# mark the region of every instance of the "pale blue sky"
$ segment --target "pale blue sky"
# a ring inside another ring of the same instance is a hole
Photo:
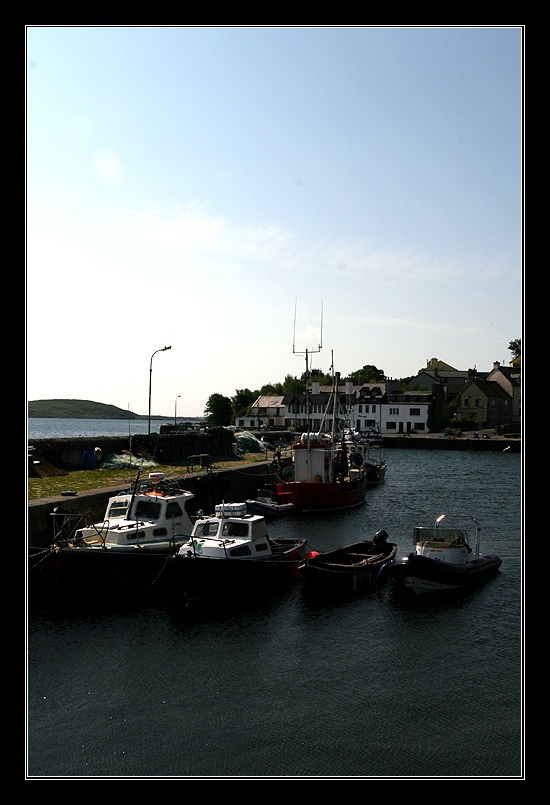
[[[350,27],[28,27],[27,36],[27,399],[84,398],[147,414],[150,357],[154,351],[170,344],[172,351],[154,356],[152,413],[171,415],[178,394],[178,414],[201,415],[209,395],[256,387],[302,373],[306,362],[293,353],[294,308],[297,299],[296,351],[317,348],[323,304],[323,348],[313,365],[327,372],[332,360],[343,375],[369,363],[395,378],[413,375],[434,356],[460,369],[490,370],[494,360],[509,361],[508,343],[522,333],[522,30],[517,27],[380,28]]]

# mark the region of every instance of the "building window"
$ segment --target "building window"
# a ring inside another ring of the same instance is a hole
[[[420,408],[411,408],[410,411],[410,416],[420,416]]]
[[[389,414],[392,415],[399,415],[399,408],[390,408],[389,410]]]
[[[397,423],[395,422],[387,422],[386,424],[386,428],[387,430],[396,429],[397,425]]]

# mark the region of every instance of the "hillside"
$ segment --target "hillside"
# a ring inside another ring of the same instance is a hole
[[[86,400],[55,399],[51,400],[28,401],[28,418],[35,418],[107,419],[141,419],[140,415],[119,408],[115,406]]]

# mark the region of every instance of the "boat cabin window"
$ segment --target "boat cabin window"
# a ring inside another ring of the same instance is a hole
[[[218,529],[218,522],[204,522],[206,523],[199,524],[196,529],[195,536],[203,536],[201,537],[210,536],[216,536]]]
[[[136,509],[136,518],[153,519],[158,519],[160,514],[161,506],[160,502],[139,500]]]
[[[137,532],[134,530],[132,530],[127,533],[126,538],[129,541],[144,539],[145,539],[145,533],[142,531]]]
[[[170,519],[181,516],[183,514],[182,510],[180,506],[176,501],[172,501],[167,504],[166,515],[166,519]]]
[[[256,542],[256,551],[259,552],[267,551],[268,549],[268,544],[265,542]]]
[[[234,522],[228,521],[230,522],[224,522],[222,533],[225,538],[225,536],[238,537],[244,537],[248,535],[248,528],[249,528],[247,523]]]
[[[108,515],[108,519],[124,518],[127,512],[128,506],[128,501],[114,501],[111,505],[109,509]]]
[[[230,556],[234,557],[251,556],[251,548],[247,545],[243,545],[230,550],[229,553]]]

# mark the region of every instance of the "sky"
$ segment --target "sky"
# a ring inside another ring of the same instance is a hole
[[[102,402],[147,415],[150,378],[152,415],[202,416],[210,394],[228,395],[303,374],[307,349],[309,367],[346,374],[371,363],[395,379],[415,375],[434,356],[459,370],[491,371],[494,361],[510,362],[509,342],[522,337],[522,224],[523,32],[520,27],[345,27],[29,26],[26,31],[26,390],[27,400],[70,398]]]

